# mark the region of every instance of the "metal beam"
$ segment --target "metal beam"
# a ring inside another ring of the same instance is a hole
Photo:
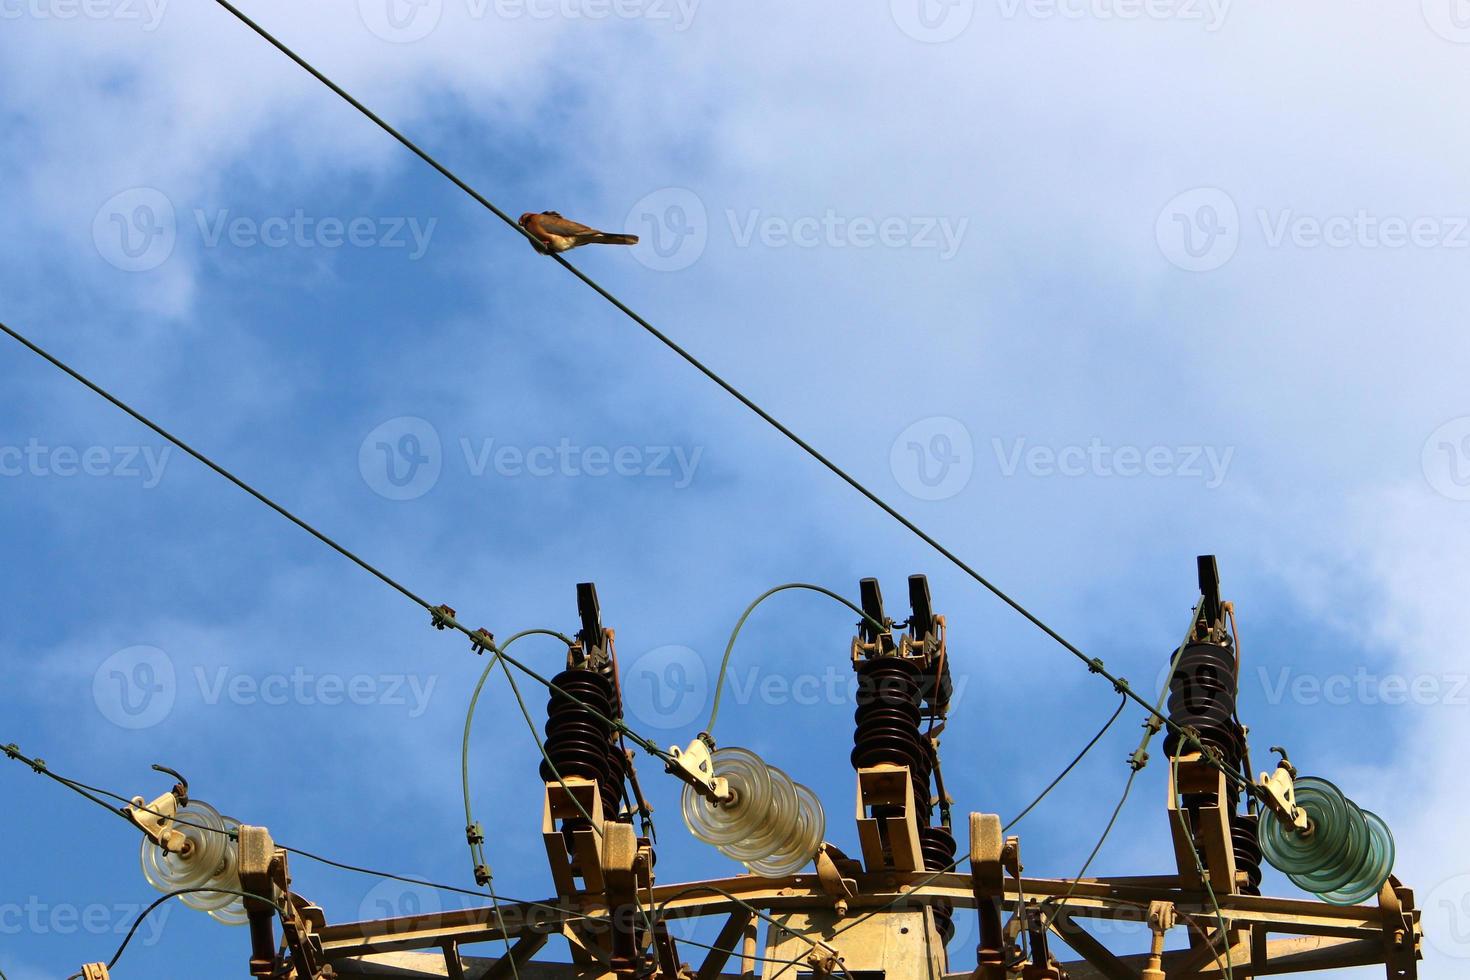
[[[732,913],[713,943],[716,948],[709,951],[698,971],[696,980],[715,980],[723,969],[738,942],[742,941],[746,929],[753,917],[748,911]]]
[[[1063,911],[1050,922],[1050,928],[1077,953],[1096,969],[1107,980],[1139,980],[1139,971],[1130,967],[1108,949],[1098,940],[1076,923]]]

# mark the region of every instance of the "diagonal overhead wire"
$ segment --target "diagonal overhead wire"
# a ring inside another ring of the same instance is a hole
[[[923,529],[708,366],[560,254],[550,256],[584,284],[814,459],[1074,656],[1162,722],[1172,728],[1239,785],[1251,792],[1250,784],[1236,773],[1229,772],[1193,734],[1177,727],[1119,677],[1110,672],[1100,658],[1092,658]],[[492,201],[259,24],[228,0],[213,0],[234,17],[387,133],[421,160],[526,239],[534,242],[528,232]]]
[[[667,762],[671,760],[670,754],[652,741],[629,728],[623,720],[608,718],[573,695],[565,691],[524,663],[497,649],[491,635],[483,630],[472,630],[459,622],[445,606],[435,606],[377,567],[348,549],[250,484],[167,430],[26,337],[0,321],[0,332],[8,336],[185,453],[377,578],[430,613],[435,627],[456,629],[470,639],[476,651],[489,650],[500,653],[502,660],[539,683],[585,709],[623,734],[650,754]]]

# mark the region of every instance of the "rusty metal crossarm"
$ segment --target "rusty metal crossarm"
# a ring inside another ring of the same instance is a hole
[[[324,954],[332,959],[364,952],[432,948],[450,940],[466,943],[497,941],[529,932],[558,934],[566,923],[581,921],[586,929],[605,928],[608,911],[601,895],[583,894],[555,908],[555,899],[545,903],[506,903],[501,906],[507,929],[502,932],[491,909],[454,910],[438,914],[323,926],[318,932]],[[1013,910],[1023,894],[1032,901],[1061,897],[1073,890],[1067,907],[1073,917],[1144,921],[1151,901],[1170,901],[1184,914],[1214,914],[1206,895],[1166,886],[1171,879],[1084,879],[1074,885],[1066,879],[1025,878],[1005,881],[1003,906]],[[696,889],[689,883],[660,884],[652,889],[653,904],[670,918],[728,915],[743,910],[741,902],[765,911],[790,911],[831,906],[831,899],[815,874],[772,879],[746,875],[706,882],[731,896]],[[1377,906],[1341,907],[1305,900],[1233,895],[1219,897],[1223,915],[1236,927],[1260,926],[1275,934],[1382,940],[1384,916]],[[851,905],[852,914],[883,906],[900,897],[918,902],[946,899],[957,908],[972,909],[977,906],[970,875],[961,873],[942,874],[920,889],[909,891],[929,874],[860,875]]]

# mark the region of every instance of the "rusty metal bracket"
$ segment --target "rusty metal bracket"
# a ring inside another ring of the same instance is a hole
[[[1412,980],[1417,977],[1417,962],[1421,957],[1421,929],[1415,909],[1413,892],[1402,885],[1397,878],[1391,876],[1380,892],[1379,903],[1382,919],[1384,960],[1389,980]]]
[[[1166,980],[1162,962],[1167,933],[1177,924],[1177,911],[1172,903],[1163,901],[1155,901],[1150,904],[1148,915],[1148,924],[1152,933],[1151,947],[1148,962],[1141,974],[1140,980]]]
[[[845,858],[842,852],[829,843],[823,842],[819,847],[815,860],[820,885],[824,892],[834,898],[834,907],[840,917],[846,915],[850,900],[857,896],[856,878],[844,876],[838,862],[842,861],[850,865],[857,864]]]

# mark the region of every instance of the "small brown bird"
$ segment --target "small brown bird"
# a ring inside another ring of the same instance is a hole
[[[590,244],[635,245],[640,240],[637,236],[604,232],[565,218],[557,211],[547,211],[540,213],[524,213],[518,223],[534,238],[533,245],[541,254],[561,253],[580,246]]]

